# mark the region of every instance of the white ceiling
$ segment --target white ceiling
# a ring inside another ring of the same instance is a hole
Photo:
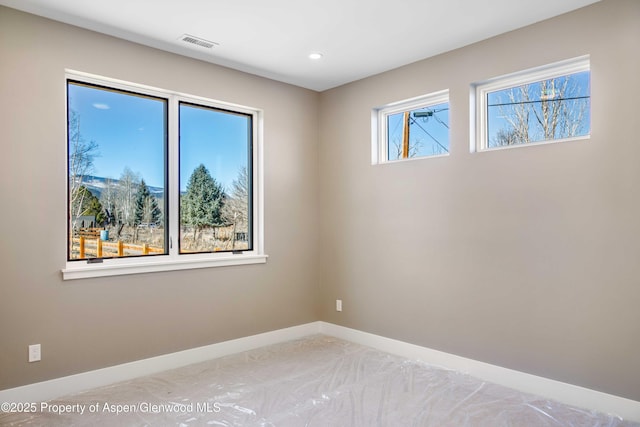
[[[279,0],[0,0],[0,4],[157,48],[318,91],[334,87],[448,51],[588,5],[598,0]],[[207,50],[179,41],[184,33],[218,43],[213,49]],[[310,60],[307,55],[312,52],[322,52],[322,60]]]

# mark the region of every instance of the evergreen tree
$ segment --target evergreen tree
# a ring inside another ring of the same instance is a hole
[[[72,199],[74,202],[72,207],[73,211],[78,213],[78,216],[95,216],[96,221],[96,225],[101,224],[106,220],[106,216],[103,207],[98,198],[94,195],[84,186],[80,186],[75,190],[75,194],[73,194]]]
[[[139,225],[143,223],[149,224],[158,222],[161,216],[161,212],[156,197],[151,194],[144,180],[141,180],[138,190],[135,205],[134,225]]]
[[[200,164],[193,172],[188,181],[186,194],[181,197],[181,217],[183,225],[192,226],[194,229],[194,240],[196,240],[199,231],[205,228],[222,224],[222,209],[224,202],[224,191],[221,185],[217,183],[203,164]]]

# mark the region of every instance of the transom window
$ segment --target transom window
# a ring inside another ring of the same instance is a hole
[[[258,122],[261,112],[249,108],[108,79],[70,72],[67,76],[68,201],[67,266],[63,272],[65,278],[72,278],[263,262],[261,219],[262,214]]]
[[[490,80],[475,85],[476,107],[476,146],[471,149],[481,151],[501,148],[588,138],[590,134],[590,80],[589,57],[580,58]]]
[[[409,100],[398,102],[374,109],[372,116],[373,127],[372,146],[372,164],[382,163],[426,157],[449,155],[449,110],[448,91],[442,91]]]

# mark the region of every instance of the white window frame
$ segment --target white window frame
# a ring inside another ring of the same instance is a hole
[[[449,156],[451,152],[442,154],[428,155],[404,159],[389,160],[388,155],[388,137],[387,120],[388,116],[403,112],[424,108],[443,103],[449,103],[449,90],[447,89],[417,97],[384,105],[373,109],[372,114],[372,165],[401,162]]]
[[[65,70],[65,86],[71,80],[168,99],[168,125],[169,141],[168,156],[169,192],[179,188],[179,150],[178,107],[180,101],[252,115],[253,124],[252,147],[253,164],[252,179],[252,228],[253,249],[244,251],[179,254],[179,198],[176,194],[169,197],[169,241],[164,243],[169,246],[168,254],[125,258],[105,258],[95,262],[80,260],[67,261],[62,271],[63,280],[167,271],[239,265],[265,263],[268,257],[264,252],[264,202],[263,159],[263,111],[255,108],[223,102],[201,97],[71,70]],[[68,188],[68,169],[66,180]]]
[[[524,147],[587,139],[590,138],[591,128],[588,135],[540,141],[523,144],[495,147],[488,147],[488,130],[487,126],[488,114],[487,97],[488,93],[560,77],[590,70],[590,55],[585,55],[579,57],[493,78],[472,84],[471,89],[471,118],[470,152],[477,152],[491,151]]]

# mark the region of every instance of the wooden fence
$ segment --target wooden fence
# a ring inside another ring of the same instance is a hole
[[[99,258],[112,256],[119,257],[131,255],[165,254],[164,248],[160,248],[149,246],[148,244],[136,245],[120,241],[112,242],[102,241],[99,237],[95,238],[88,238],[81,235],[77,238],[72,238],[74,251],[78,245],[78,259],[92,258],[94,257]]]
[[[212,230],[214,238],[220,240],[232,240],[234,231],[234,226],[225,226],[223,227],[213,227]],[[240,241],[247,241],[248,235],[247,231],[235,231],[235,240]]]
[[[83,227],[85,228],[78,228],[74,233],[76,236],[93,239],[101,237],[100,236],[100,232],[104,230],[103,228],[87,227]]]
[[[100,235],[104,228],[90,227],[83,227],[74,230],[72,240],[72,259],[101,258],[143,255],[164,254],[166,249],[143,244],[133,244],[120,241],[113,242],[101,240]],[[223,227],[215,227],[210,230],[212,236],[215,240],[215,251],[224,250],[220,247],[228,247],[230,242],[247,242],[248,238],[248,231],[236,231],[233,226],[225,226]],[[185,253],[190,252],[198,252],[198,250],[184,247],[180,250]]]

